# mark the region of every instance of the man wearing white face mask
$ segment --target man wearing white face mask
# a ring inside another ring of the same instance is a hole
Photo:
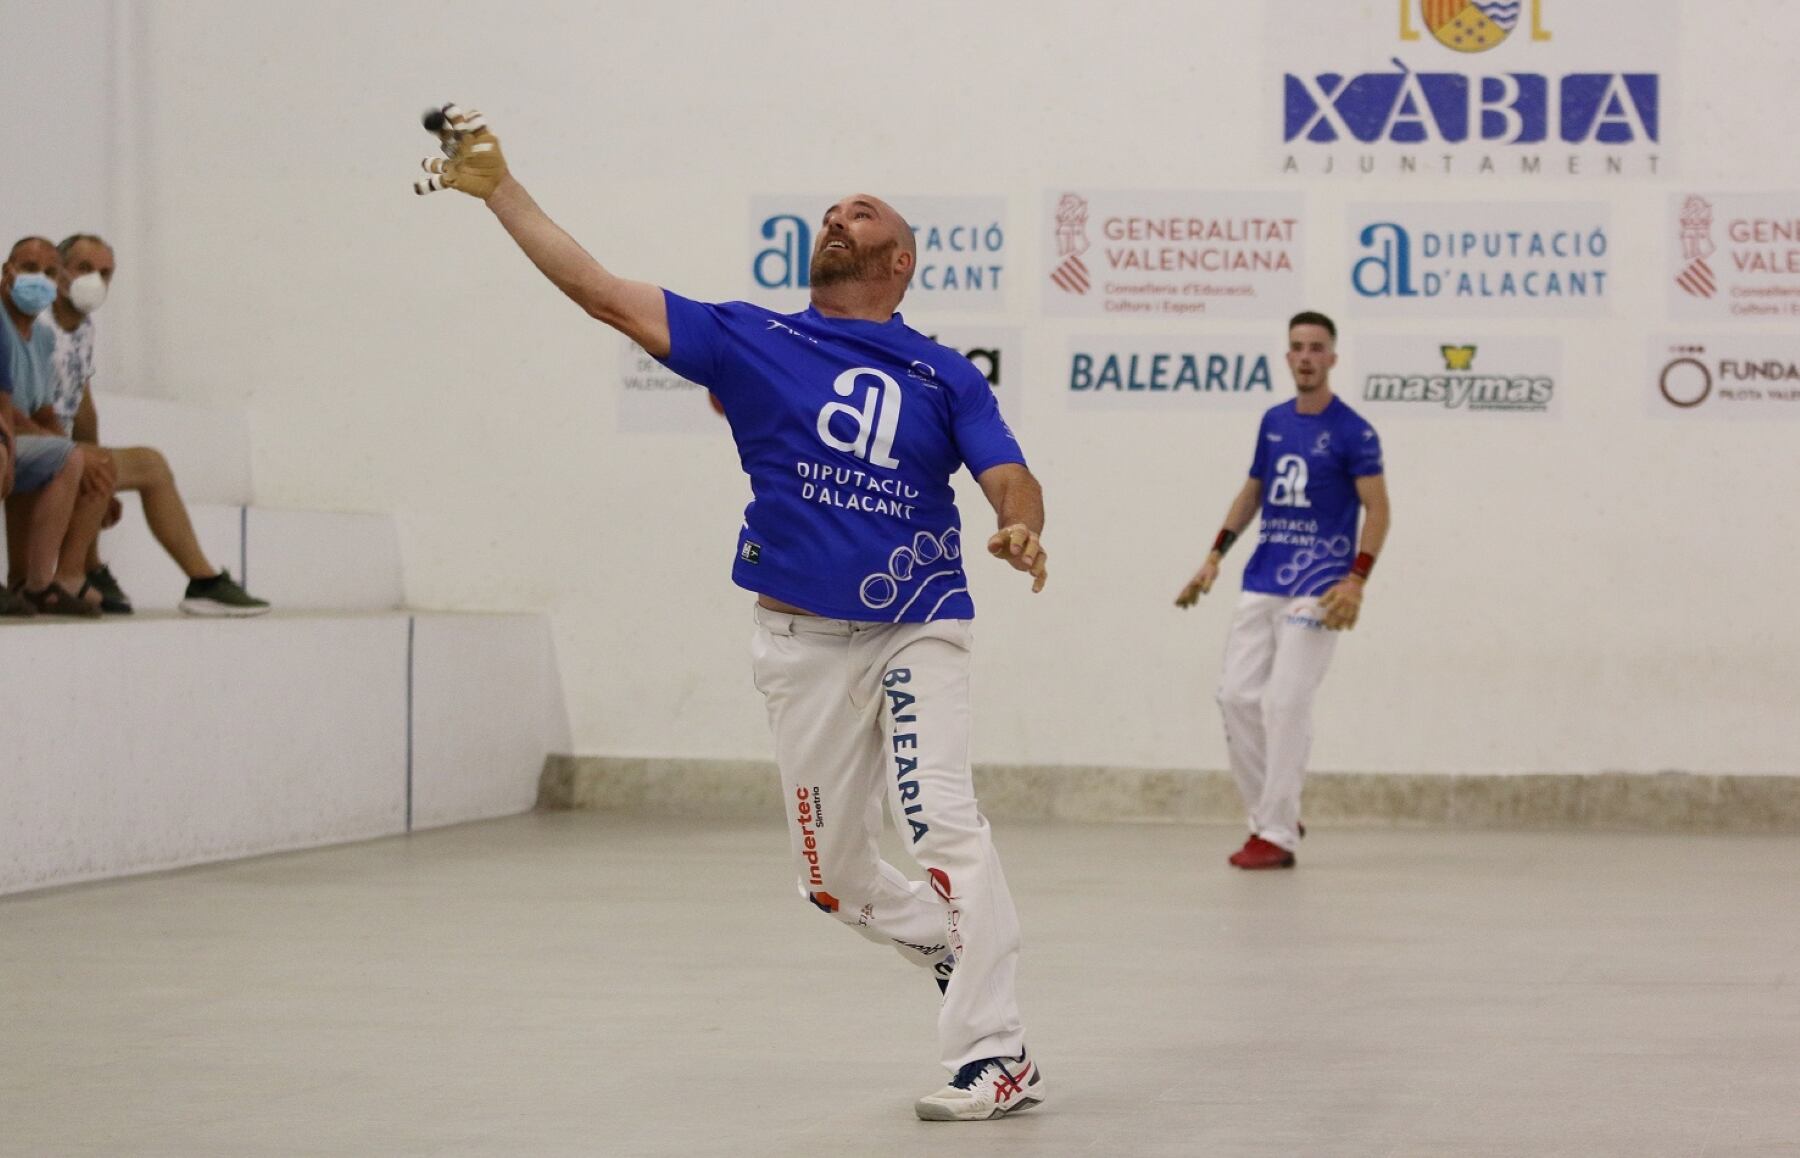
[[[146,519],[154,536],[190,580],[179,609],[194,615],[241,617],[266,614],[270,604],[249,595],[227,572],[213,566],[201,549],[169,465],[160,451],[146,447],[100,448],[97,410],[89,387],[93,376],[95,327],[91,316],[105,301],[115,269],[114,253],[104,240],[92,234],[74,234],[58,245],[62,271],[51,315],[55,335],[54,380],[48,419],[59,432],[71,433],[87,454],[99,456],[116,470],[116,491],[139,491]],[[129,615],[133,605],[101,559],[97,543],[88,551],[85,588],[99,592],[104,612]],[[115,508],[107,525],[118,518]]]

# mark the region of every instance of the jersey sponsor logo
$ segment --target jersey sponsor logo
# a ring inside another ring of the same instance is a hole
[[[913,951],[924,957],[935,958],[944,952],[947,946],[943,944],[927,945],[908,942],[897,938],[892,938],[893,944]]]
[[[1319,434],[1310,451],[1311,455],[1316,457],[1323,456],[1329,453],[1331,436],[1329,431],[1324,431]]]
[[[917,844],[929,831],[929,823],[920,818],[924,810],[918,799],[922,788],[917,777],[918,763],[918,734],[911,726],[916,724],[918,717],[913,708],[917,698],[899,686],[910,682],[912,673],[909,668],[892,668],[884,674],[882,682],[893,727],[891,741],[899,803],[903,817],[910,828],[912,843]],[[902,725],[910,726],[905,731],[900,730]]]
[[[746,540],[740,546],[740,557],[745,563],[755,564],[760,561],[761,548],[759,544]]]
[[[808,884],[822,885],[822,878],[816,833],[815,815],[812,802],[813,796],[806,786],[796,788],[797,808],[796,818],[802,839],[801,855],[808,867]],[[835,901],[830,911],[835,911]],[[814,903],[819,903],[815,894]]]
[[[954,896],[949,875],[942,869],[933,867],[927,870],[927,874],[933,889],[942,900],[949,902],[958,899]]]
[[[859,598],[869,610],[882,611],[893,605],[906,585],[917,581],[917,588],[895,615],[895,623],[917,602],[934,580],[948,579],[954,582],[963,579],[960,564],[960,531],[953,527],[936,536],[923,530],[915,534],[910,544],[902,544],[890,553],[887,570],[875,572],[865,577],[859,587]],[[967,589],[960,585],[941,592],[925,619],[929,621],[946,599]],[[921,576],[919,570],[941,562],[948,566]]]
[[[1317,523],[1312,523],[1313,533],[1298,532],[1286,533],[1265,519],[1264,542],[1279,542],[1286,536],[1290,541],[1302,543],[1287,562],[1276,569],[1275,582],[1296,595],[1310,595],[1318,593],[1342,576],[1346,569],[1345,563],[1351,556],[1351,539],[1341,535],[1325,539],[1317,536]]]
[[[796,329],[777,319],[767,319],[767,326],[769,330],[781,331],[815,345],[819,345],[819,340]]]
[[[917,381],[931,389],[939,389],[941,385],[937,377],[937,369],[928,363],[919,360],[915,360],[910,363],[907,373],[907,378]]]
[[[853,455],[874,465],[891,469],[900,467],[900,462],[892,453],[902,410],[902,391],[898,382],[883,371],[870,367],[857,367],[843,372],[833,381],[833,392],[840,397],[851,398],[856,394],[859,382],[872,379],[864,384],[860,406],[837,402],[828,403],[820,410],[816,424],[817,435],[827,446]]]
[[[1268,495],[1268,503],[1273,506],[1296,508],[1306,508],[1310,506],[1306,491],[1309,475],[1305,458],[1299,455],[1287,454],[1277,459]]]

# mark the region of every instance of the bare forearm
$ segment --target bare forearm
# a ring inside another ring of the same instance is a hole
[[[1045,518],[1042,487],[1033,476],[1027,474],[1009,481],[994,502],[1000,529],[1021,524],[1034,533],[1042,534]]]
[[[1367,511],[1362,528],[1358,551],[1373,556],[1380,556],[1391,524],[1390,512],[1383,507],[1378,509],[1372,508]]]
[[[572,237],[545,214],[519,182],[507,176],[486,203],[529,259],[560,290],[589,313],[597,316],[604,307],[609,282],[618,281]]]
[[[1223,549],[1216,542],[1208,557],[1214,564],[1222,561],[1226,550],[1249,526],[1259,509],[1261,496],[1261,483],[1251,478],[1240,490],[1229,507],[1221,526],[1222,530],[1229,538],[1221,537],[1225,544]]]
[[[93,403],[91,389],[84,388],[82,399],[73,421],[73,437],[75,441],[93,445],[99,444],[97,411]]]
[[[517,181],[507,175],[486,202],[522,250],[551,282],[594,318],[624,333],[654,357],[667,357],[671,346],[666,304],[662,289],[650,283],[621,279],[607,270],[564,230],[549,218]]]
[[[1253,490],[1247,487],[1237,495],[1229,508],[1222,527],[1235,533],[1241,535],[1254,519],[1260,505],[1260,488]]]
[[[9,395],[5,403],[8,429],[12,434],[39,435],[46,433],[24,412],[14,405]]]

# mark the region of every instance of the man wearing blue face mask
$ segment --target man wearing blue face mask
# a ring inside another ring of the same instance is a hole
[[[38,419],[47,412],[53,380],[54,334],[49,320],[38,320],[55,300],[61,261],[54,245],[42,238],[29,237],[15,244],[0,272],[0,356],[6,359],[13,390],[0,397],[15,441],[14,486],[7,503],[8,541],[12,570],[18,573],[25,605],[34,613],[92,618],[101,614],[97,603],[79,598],[87,552],[98,533],[112,496],[111,464],[95,462],[68,438],[55,437]],[[22,613],[15,600],[8,613]]]

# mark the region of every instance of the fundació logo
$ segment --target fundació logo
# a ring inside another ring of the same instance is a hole
[[[1700,356],[1705,354],[1705,346],[1672,347],[1671,352],[1674,356],[1664,365],[1658,379],[1659,391],[1669,404],[1680,409],[1691,409],[1699,406],[1710,397],[1714,385],[1712,371]]]

